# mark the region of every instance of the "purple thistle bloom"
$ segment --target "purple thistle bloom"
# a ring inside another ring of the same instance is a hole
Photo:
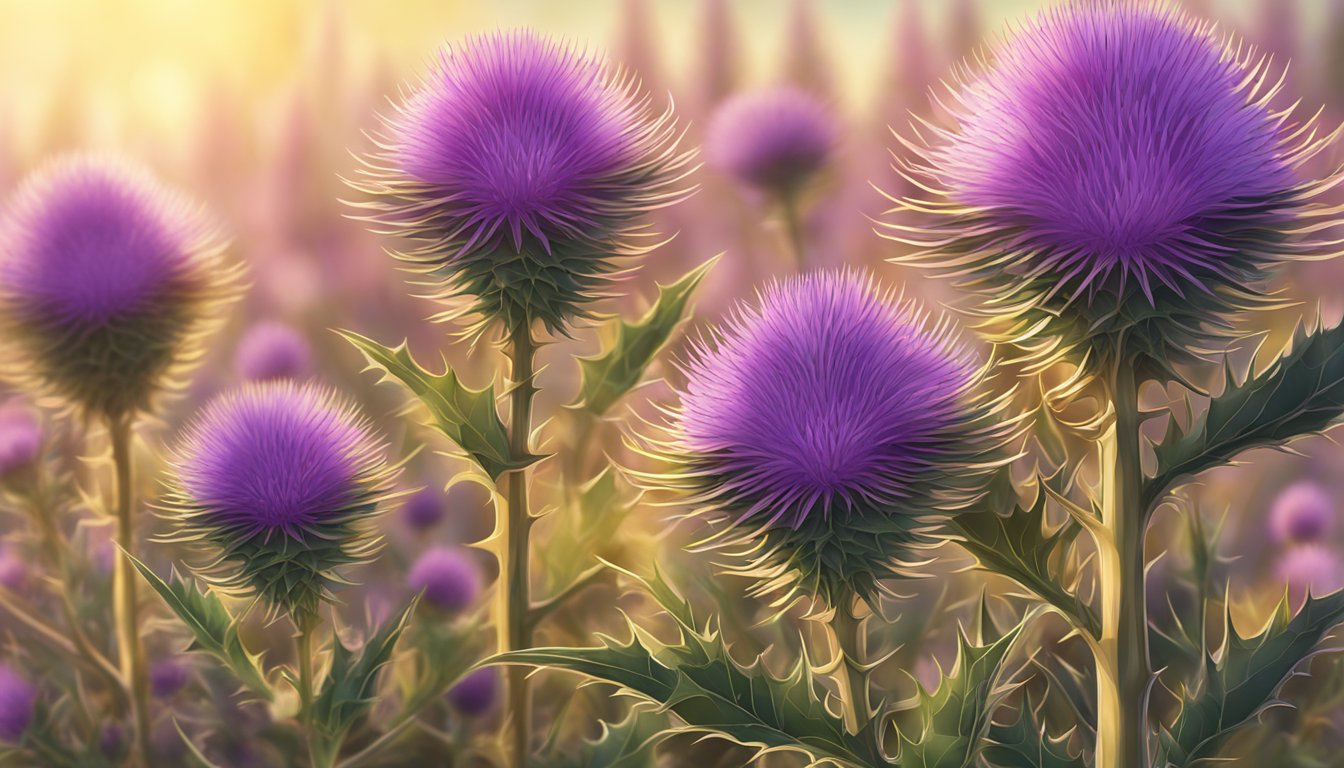
[[[498,668],[486,667],[471,672],[450,689],[448,697],[453,707],[463,714],[473,717],[481,717],[491,712],[497,704],[499,696],[499,679]]]
[[[159,699],[166,699],[170,698],[183,688],[189,681],[191,676],[191,669],[187,664],[175,659],[168,659],[150,664],[148,676],[152,695]]]
[[[378,540],[371,529],[372,517],[387,497],[397,472],[386,464],[386,447],[354,407],[324,388],[285,381],[247,384],[212,401],[186,429],[164,506],[174,516],[182,541],[205,540],[219,549],[216,558],[206,565],[221,585],[245,593],[258,592],[292,612],[315,610],[328,585],[340,581],[336,568],[369,559],[377,550]]]
[[[774,195],[785,196],[792,195],[823,169],[838,141],[838,127],[830,110],[816,98],[798,88],[786,86],[741,93],[725,101],[713,115],[706,135],[706,155],[710,164],[729,174],[745,186]]]
[[[1000,448],[1013,432],[1013,424],[998,417],[999,403],[978,391],[983,372],[946,320],[933,321],[857,272],[815,274],[775,283],[762,292],[759,308],[739,308],[710,343],[702,340],[694,346],[676,423],[664,451],[679,471],[660,477],[665,485],[690,491],[695,502],[726,526],[718,538],[753,554],[744,572],[762,577],[763,587],[793,580],[799,588],[826,592],[840,583],[868,598],[881,577],[897,574],[903,548],[925,541],[935,524],[979,498],[990,471],[1001,463]]]
[[[39,457],[42,445],[43,437],[41,424],[31,409],[17,400],[11,400],[0,403],[0,479],[33,465]]]
[[[414,591],[423,591],[425,602],[449,614],[459,614],[471,607],[479,598],[482,591],[481,575],[477,566],[468,553],[458,549],[443,547],[435,547],[422,554],[413,565],[407,577],[407,584]]]
[[[678,133],[670,111],[652,116],[648,96],[638,96],[638,83],[597,57],[528,30],[473,37],[442,51],[434,68],[388,120],[380,150],[352,185],[374,199],[364,205],[381,233],[400,235],[415,243],[402,257],[440,285],[436,298],[475,296],[475,310],[487,320],[501,320],[509,329],[539,319],[553,332],[584,312],[580,305],[598,296],[616,268],[611,259],[645,252],[650,235],[639,221],[643,214],[683,198],[690,154],[677,151]]]
[[[37,690],[30,682],[16,673],[10,664],[0,664],[0,741],[12,744],[17,744],[32,721],[37,697]]]
[[[417,491],[406,499],[402,507],[402,516],[409,527],[416,531],[425,531],[440,523],[444,515],[446,501],[445,494],[439,489],[435,487],[426,487]]]
[[[887,235],[922,249],[905,260],[955,276],[960,285],[989,295],[1009,337],[1056,336],[1064,343],[1047,346],[1056,353],[1083,346],[1106,354],[1121,335],[1156,376],[1164,374],[1170,361],[1195,359],[1206,342],[1228,335],[1228,313],[1267,305],[1261,287],[1271,268],[1285,259],[1331,254],[1327,207],[1315,201],[1334,181],[1300,179],[1298,169],[1332,139],[1273,103],[1279,91],[1275,75],[1259,56],[1161,2],[1071,2],[1029,23],[996,51],[991,68],[982,73],[965,66],[945,103],[956,127],[919,126],[899,168],[927,193],[897,201],[897,210],[923,216],[923,227],[892,221]]]
[[[151,396],[196,356],[189,352],[211,324],[212,305],[231,296],[239,270],[223,262],[221,241],[200,209],[137,167],[111,160],[78,155],[54,161],[27,178],[7,206],[0,257],[0,322],[24,363],[6,367],[24,378],[19,382],[101,415],[122,416],[148,407]]]
[[[1270,531],[1279,544],[1304,544],[1317,542],[1328,537],[1334,528],[1335,516],[1335,503],[1326,490],[1315,483],[1304,481],[1288,486],[1275,499],[1270,511]]]
[[[313,367],[312,350],[308,342],[299,332],[287,325],[275,322],[263,322],[252,325],[239,342],[234,359],[234,369],[238,376],[247,381],[261,381],[277,379],[302,379],[310,375]]]
[[[1300,607],[1307,595],[1320,596],[1333,592],[1344,586],[1344,571],[1341,567],[1339,553],[1322,545],[1310,544],[1289,549],[1280,558],[1276,568],[1276,577],[1287,585],[1290,603],[1295,607]]]
[[[118,762],[125,755],[129,743],[127,731],[124,725],[117,721],[108,721],[100,731],[98,743],[99,749],[103,756]]]

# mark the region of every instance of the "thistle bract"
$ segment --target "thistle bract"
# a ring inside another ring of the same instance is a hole
[[[407,577],[408,586],[413,590],[423,592],[425,602],[441,611],[451,614],[459,614],[471,607],[479,598],[482,590],[481,577],[478,568],[466,552],[446,547],[437,547],[427,551],[414,563]]]
[[[0,403],[0,480],[33,465],[37,460],[41,451],[43,434],[40,423],[33,411],[15,399]]]
[[[484,320],[500,320],[509,330],[538,319],[551,331],[562,330],[570,319],[587,314],[583,305],[600,295],[618,267],[613,259],[645,252],[650,235],[638,221],[643,214],[684,197],[688,155],[676,149],[678,134],[670,111],[652,115],[648,98],[638,95],[637,82],[590,54],[527,30],[471,38],[442,52],[435,66],[388,120],[379,152],[369,159],[364,174],[352,185],[373,198],[367,205],[380,232],[406,237],[413,245],[402,254],[413,270],[425,275],[441,300],[467,294]]]
[[[0,664],[0,740],[12,744],[18,743],[32,721],[37,697],[37,690],[28,680],[21,676],[8,664]]]
[[[13,347],[7,368],[21,384],[97,415],[122,416],[148,408],[153,395],[198,357],[197,343],[210,324],[214,303],[232,296],[239,268],[224,263],[221,240],[200,209],[140,169],[114,160],[80,156],[54,161],[26,179],[7,206],[0,261],[0,329]]]
[[[213,550],[213,557],[201,567],[216,585],[231,591],[261,594],[273,606],[297,615],[314,613],[331,586],[346,583],[338,571],[344,566],[365,561],[375,555],[379,541],[372,528],[374,516],[388,497],[397,472],[386,463],[386,447],[351,405],[318,386],[281,381],[247,384],[212,401],[186,429],[162,506],[171,515],[177,531],[169,539],[198,542]]]
[[[669,440],[660,445],[673,470],[656,478],[664,485],[690,492],[692,503],[722,526],[713,543],[739,551],[743,573],[759,579],[762,590],[785,586],[828,597],[840,587],[870,600],[883,577],[901,575],[911,547],[928,542],[946,516],[962,512],[980,496],[989,472],[1005,460],[1000,449],[1012,433],[1011,421],[998,418],[999,403],[979,387],[984,373],[945,320],[932,320],[857,273],[823,273],[775,283],[763,291],[758,308],[740,307],[712,340],[697,342],[685,371],[687,380]]]
[[[904,260],[955,276],[960,285],[986,295],[983,311],[1004,321],[1003,333],[1050,357],[1076,350],[1104,356],[1122,342],[1148,375],[1167,377],[1171,363],[1198,359],[1209,342],[1231,334],[1230,313],[1270,305],[1262,286],[1271,267],[1286,259],[1332,255],[1336,249],[1320,232],[1335,223],[1321,220],[1329,209],[1314,200],[1335,181],[1304,179],[1300,167],[1331,139],[1273,104],[1280,88],[1268,61],[1162,2],[1070,2],[1028,24],[996,51],[986,72],[965,68],[947,98],[938,97],[952,115],[954,127],[919,126],[899,167],[924,192],[896,203],[916,219],[889,222],[886,235],[921,248]]]
[[[312,350],[306,339],[290,326],[275,322],[264,322],[251,326],[239,342],[234,359],[234,369],[240,378],[250,381],[263,381],[275,379],[300,379],[309,376],[312,371]]]
[[[817,99],[801,89],[786,86],[742,93],[726,101],[714,114],[707,130],[705,152],[710,164],[729,174],[741,184],[766,193],[787,196],[792,195],[824,168],[837,143],[838,127],[829,109]]]
[[[500,687],[498,669],[494,667],[486,667],[470,673],[455,685],[448,693],[449,702],[461,713],[474,717],[481,717],[492,711],[498,703]]]
[[[1316,542],[1328,537],[1334,528],[1335,504],[1327,491],[1315,483],[1304,481],[1288,486],[1275,498],[1270,511],[1270,529],[1276,541],[1282,544],[1299,544]]]

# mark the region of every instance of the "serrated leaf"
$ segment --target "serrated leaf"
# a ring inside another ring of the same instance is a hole
[[[958,634],[958,655],[951,672],[943,675],[933,693],[921,689],[913,709],[920,722],[919,731],[913,737],[903,732],[899,734],[900,748],[898,755],[900,768],[967,768],[975,764],[986,744],[984,739],[989,730],[995,708],[1013,688],[1006,680],[1004,660],[1024,628],[1028,618],[993,642],[982,645],[972,643],[963,632]]]
[[[601,766],[605,768],[650,768],[654,765],[655,751],[669,726],[667,716],[644,705],[632,709],[623,720],[617,723],[601,723],[601,735],[595,740],[585,740],[576,753],[544,756],[539,763],[539,768],[587,768],[591,766]]]
[[[611,320],[615,330],[604,335],[612,340],[597,356],[579,358],[581,380],[576,406],[582,407],[598,416],[605,414],[622,396],[639,385],[647,368],[687,317],[690,299],[704,277],[717,261],[716,257],[700,265],[669,285],[658,287],[659,297],[642,318],[633,323],[618,317]]]
[[[1160,741],[1165,765],[1183,768],[1204,759],[1216,757],[1221,746],[1235,731],[1254,722],[1264,710],[1278,703],[1277,694],[1302,662],[1313,654],[1326,634],[1344,619],[1344,592],[1336,592],[1321,598],[1308,598],[1300,612],[1290,616],[1287,598],[1281,601],[1269,623],[1259,632],[1249,637],[1240,636],[1229,615],[1225,616],[1225,639],[1222,648],[1205,659],[1204,686],[1184,694],[1180,713],[1170,727],[1162,730]]]
[[[631,639],[625,642],[602,636],[603,646],[580,648],[537,648],[499,655],[486,663],[521,664],[567,670],[618,686],[623,691],[654,703],[685,724],[667,729],[666,733],[689,732],[714,734],[760,752],[789,751],[805,755],[814,763],[849,767],[885,765],[872,727],[856,735],[847,734],[841,721],[825,708],[809,665],[802,659],[787,676],[775,677],[765,669],[759,658],[747,666],[736,661],[711,623],[700,629],[687,602],[657,574],[647,579],[635,577],[678,624],[679,642],[667,645],[631,621]]]
[[[1092,609],[1064,587],[1057,573],[1058,560],[1064,556],[1082,528],[1073,519],[1047,532],[1046,506],[1047,495],[1038,484],[1037,496],[1031,505],[1025,508],[1013,502],[1011,514],[1002,515],[991,509],[957,515],[948,523],[962,547],[974,556],[982,569],[1010,578],[1069,617],[1073,623],[1097,635],[1101,626]]]
[[[1145,484],[1143,499],[1150,508],[1170,487],[1205,470],[1230,462],[1236,455],[1251,448],[1277,446],[1331,427],[1344,413],[1344,325],[1309,334],[1301,330],[1294,334],[1291,349],[1262,373],[1239,382],[1228,367],[1223,392],[1211,400],[1205,413],[1194,419],[1188,429],[1182,430],[1173,417],[1163,439],[1155,447],[1158,468],[1155,477]]]
[[[410,354],[406,341],[393,349],[348,330],[337,332],[359,350],[369,363],[369,368],[383,372],[383,381],[395,380],[400,382],[423,403],[433,418],[435,427],[456,444],[494,480],[507,471],[526,467],[540,458],[534,455],[515,456],[511,454],[507,431],[498,414],[493,385],[480,389],[473,389],[465,385],[445,362],[444,374],[432,374],[419,365]]]
[[[272,700],[273,692],[260,665],[260,654],[248,653],[241,640],[237,623],[215,593],[199,591],[194,581],[182,578],[175,570],[165,582],[145,564],[127,553],[123,553],[147,582],[192,633],[194,640],[188,650],[206,653],[221,661],[248,690],[268,701]]]
[[[330,669],[312,706],[313,722],[324,731],[328,739],[337,747],[341,738],[356,721],[367,713],[376,701],[378,674],[388,664],[396,646],[418,601],[413,599],[397,616],[386,622],[356,651],[351,651],[337,638],[333,645]]]
[[[1015,719],[1009,723],[993,723],[989,729],[988,742],[983,754],[987,762],[996,768],[1088,768],[1081,755],[1074,756],[1067,747],[1068,733],[1058,737],[1050,736],[1030,695],[1026,695]]]

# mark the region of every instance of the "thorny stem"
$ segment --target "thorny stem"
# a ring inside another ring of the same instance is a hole
[[[1120,358],[1113,367],[1110,385],[1114,419],[1101,442],[1102,484],[1102,533],[1098,538],[1097,572],[1100,597],[1101,636],[1093,643],[1097,672],[1097,768],[1148,768],[1148,692],[1150,677],[1144,583],[1144,540],[1147,514],[1140,497],[1143,481],[1139,437],[1138,383],[1133,368]]]
[[[832,614],[828,626],[834,658],[832,672],[837,685],[845,728],[851,734],[857,734],[868,725],[872,714],[869,697],[869,673],[867,663],[866,619],[858,616],[860,604],[855,595],[846,589],[833,596]]]
[[[499,652],[527,649],[532,643],[529,541],[531,520],[527,496],[527,471],[521,468],[504,473],[502,480],[507,504],[506,518],[499,523],[502,552],[497,598],[497,625]],[[507,353],[511,361],[509,443],[511,457],[519,457],[528,454],[532,417],[532,404],[536,389],[533,379],[536,349],[529,324],[523,324],[510,330]],[[530,754],[530,705],[526,669],[512,665],[506,672],[507,680],[503,722],[501,733],[512,768],[525,768]]]
[[[113,602],[121,675],[130,692],[137,757],[141,765],[150,766],[151,761],[148,679],[138,623],[138,604],[135,579],[130,560],[123,554],[115,559],[113,578]],[[128,417],[109,418],[108,427],[115,473],[117,541],[126,554],[134,554],[134,532],[132,516],[132,492],[131,422]]]

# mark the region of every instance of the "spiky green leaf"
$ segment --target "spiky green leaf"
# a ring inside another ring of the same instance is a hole
[[[1151,507],[1170,487],[1203,471],[1232,461],[1239,453],[1255,447],[1280,446],[1302,436],[1317,433],[1335,424],[1344,412],[1344,325],[1307,334],[1303,329],[1295,333],[1289,350],[1262,373],[1240,380],[1228,366],[1222,393],[1211,399],[1206,412],[1194,419],[1185,430],[1172,418],[1165,436],[1155,447],[1158,468],[1155,477],[1144,486],[1144,501]]]
[[[1237,631],[1229,616],[1225,616],[1225,638],[1222,648],[1206,657],[1202,684],[1184,694],[1181,711],[1170,727],[1162,730],[1160,742],[1165,765],[1180,768],[1217,756],[1219,748],[1237,730],[1254,722],[1265,709],[1281,703],[1277,698],[1282,685],[1292,677],[1302,662],[1316,652],[1322,639],[1344,619],[1344,591],[1319,598],[1308,598],[1297,614],[1291,614],[1287,598],[1281,601],[1270,621],[1256,634],[1245,638]]]
[[[900,732],[899,765],[903,768],[967,768],[975,764],[987,744],[986,739],[996,707],[1013,688],[1004,665],[1006,657],[1024,628],[1028,618],[996,640],[985,644],[974,643],[963,633],[958,634],[958,654],[952,670],[941,677],[939,684],[931,693],[922,689],[913,708],[918,721],[917,733]]]
[[[658,299],[640,319],[633,323],[618,317],[611,320],[612,328],[604,335],[611,340],[598,355],[580,359],[581,381],[576,405],[585,408],[597,416],[604,415],[620,398],[640,384],[646,370],[687,317],[692,295],[707,273],[717,261],[717,256],[700,265],[669,285],[660,285]]]
[[[273,699],[273,692],[261,667],[261,655],[248,652],[241,641],[237,622],[216,594],[199,590],[194,580],[187,580],[173,570],[166,582],[142,562],[129,554],[123,553],[147,582],[192,633],[193,641],[188,650],[206,653],[221,661],[247,690],[267,701]]]
[[[326,738],[337,745],[348,729],[367,713],[376,701],[378,674],[388,664],[418,600],[412,600],[398,615],[387,621],[374,632],[357,651],[351,651],[338,638],[333,645],[330,669],[313,703],[312,712],[314,723],[323,731]]]
[[[1007,723],[993,723],[989,729],[988,744],[983,753],[986,761],[995,768],[1088,768],[1081,755],[1073,755],[1068,746],[1068,733],[1053,737],[1048,733],[1038,706],[1030,695],[1025,695],[1016,718]]]
[[[542,755],[538,768],[587,768],[592,765],[607,768],[652,768],[655,763],[655,751],[669,726],[667,716],[644,705],[633,709],[618,723],[601,723],[601,733],[597,739],[584,742],[577,751]]]
[[[538,648],[502,654],[489,662],[566,669],[616,686],[623,691],[654,703],[684,724],[667,729],[665,733],[688,732],[715,734],[762,753],[786,751],[803,754],[814,763],[853,767],[885,765],[872,728],[855,735],[847,734],[842,722],[826,709],[808,663],[803,659],[784,677],[774,677],[758,659],[745,666],[734,659],[711,621],[700,628],[686,600],[657,574],[647,579],[635,577],[677,623],[680,640],[667,645],[631,621],[631,639],[625,642],[603,636],[601,646],[581,648]]]
[[[540,458],[532,454],[516,456],[510,452],[507,430],[499,417],[493,385],[480,389],[473,389],[465,385],[445,362],[444,374],[432,374],[414,360],[405,341],[393,349],[351,331],[339,331],[340,335],[361,351],[368,362],[368,369],[382,371],[382,381],[398,380],[422,402],[432,417],[434,426],[457,445],[493,479],[508,471],[528,466]]]

